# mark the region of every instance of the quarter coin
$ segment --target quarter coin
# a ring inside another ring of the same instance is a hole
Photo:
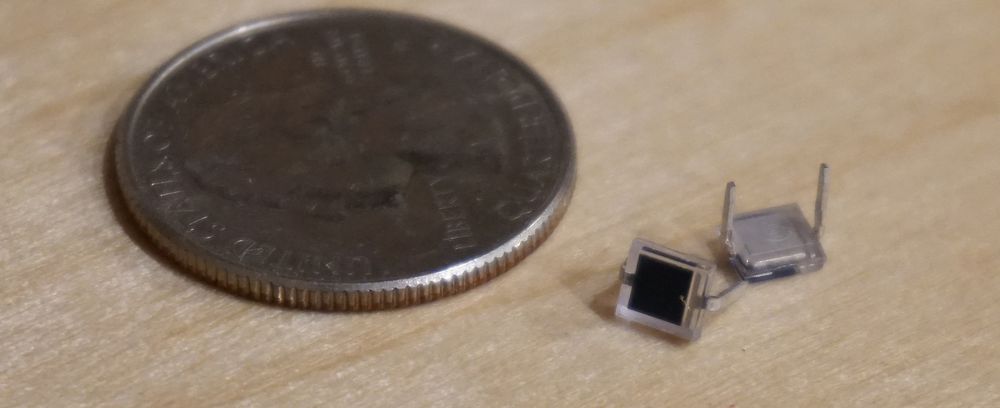
[[[205,280],[253,299],[295,307],[325,310],[372,310],[418,304],[469,289],[505,272],[541,244],[559,220],[571,197],[575,167],[574,141],[566,116],[546,84],[518,59],[489,42],[461,30],[421,18],[393,13],[354,10],[295,13],[244,24],[211,36],[177,55],[156,72],[125,112],[118,127],[115,154],[117,177],[128,208],[143,230],[172,257]]]

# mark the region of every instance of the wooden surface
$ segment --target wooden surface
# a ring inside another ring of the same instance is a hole
[[[142,405],[367,406],[692,406],[696,407],[855,406],[1000,406],[1000,210],[1000,3],[993,1],[566,1],[558,2],[441,0],[349,3],[419,13],[475,30],[520,55],[549,80],[573,119],[579,146],[579,181],[570,211],[549,241],[519,266],[482,288],[428,305],[385,313],[327,314],[279,309],[236,298],[193,280],[155,253],[122,214],[103,165],[111,128],[129,98],[155,67],[189,43],[231,24],[274,12],[333,5],[333,1],[62,1],[3,0],[0,9],[0,406]],[[797,201],[808,210],[813,198],[816,166],[824,160],[833,167],[826,247],[831,261],[819,273],[753,286],[739,302],[708,320],[703,339],[688,345],[613,319],[617,271],[632,238],[638,235],[690,253],[713,257],[725,181],[738,181],[742,210]]]

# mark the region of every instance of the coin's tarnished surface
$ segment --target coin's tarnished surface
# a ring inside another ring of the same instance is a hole
[[[330,11],[288,15],[243,25],[208,38],[168,62],[140,92],[120,123],[116,153],[118,178],[129,208],[147,233],[163,248],[193,271],[228,289],[258,299],[292,306],[331,310],[370,310],[420,303],[470,288],[508,269],[537,246],[555,226],[570,198],[574,175],[574,147],[570,127],[556,100],[540,79],[516,59],[490,43],[445,25],[403,15],[360,11]]]

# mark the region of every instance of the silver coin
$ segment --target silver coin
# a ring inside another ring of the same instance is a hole
[[[570,126],[557,100],[539,77],[509,53],[473,35],[439,23],[400,14],[354,10],[311,12],[281,16],[241,25],[212,36],[186,50],[164,65],[138,94],[120,122],[115,155],[119,183],[130,211],[153,240],[190,270],[227,289],[260,300],[298,307],[328,310],[371,310],[421,303],[471,288],[510,268],[539,245],[557,223],[569,201],[574,180],[574,145]]]

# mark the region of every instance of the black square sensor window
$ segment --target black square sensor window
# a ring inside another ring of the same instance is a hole
[[[633,244],[623,270],[623,279],[616,312],[618,317],[691,340],[697,339],[700,335],[700,322],[705,300],[709,274],[715,268],[707,262],[695,257],[665,248],[644,240],[636,240]]]
[[[685,312],[685,305],[689,294],[694,272],[689,269],[684,268],[644,255],[640,255],[634,274],[632,289],[628,302],[628,308],[653,317],[678,325],[682,325]]]

